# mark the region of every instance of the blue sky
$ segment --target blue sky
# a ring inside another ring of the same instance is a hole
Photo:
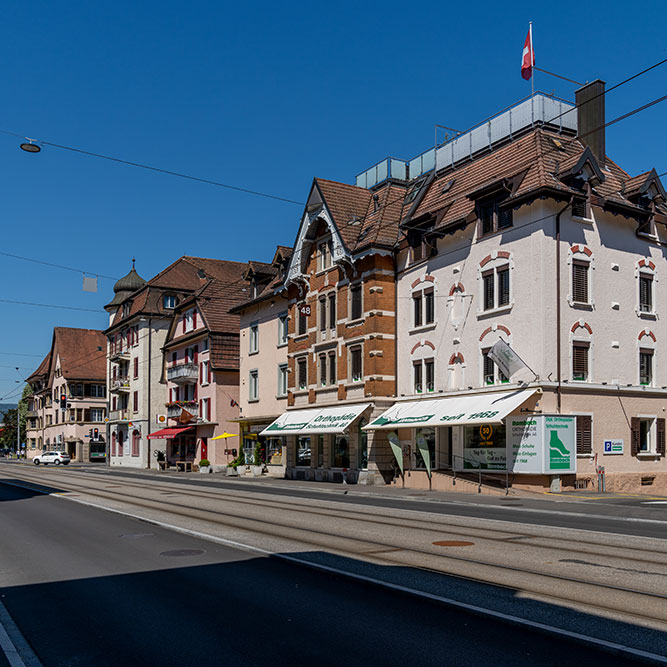
[[[586,2],[586,11],[572,12],[574,5],[530,2],[496,3],[385,3],[147,2],[8,2],[3,5],[0,46],[3,80],[0,129],[303,201],[314,176],[354,183],[355,175],[387,155],[410,159],[433,144],[435,122],[463,130],[530,93],[530,85],[520,78],[520,55],[530,19],[533,23],[537,66],[580,81],[602,78],[612,85],[667,56],[664,35],[667,7],[663,0],[646,0],[638,12],[619,0]],[[18,150],[18,138],[0,134],[2,240],[0,250],[113,277],[125,275],[136,255],[139,274],[148,279],[183,253],[236,260],[270,260],[276,245],[294,243],[301,207],[116,164],[48,146],[36,156]],[[98,294],[83,293],[80,274],[0,256],[1,298],[95,309],[95,313],[0,303],[0,398],[17,388],[15,365],[26,378],[49,348],[53,326],[104,328],[108,317],[101,307],[112,298],[112,281],[100,278]],[[607,153],[633,175],[652,167],[667,171],[666,102],[608,129]],[[667,64],[607,95],[608,120],[667,93]],[[572,100],[575,86],[537,72],[536,87]]]

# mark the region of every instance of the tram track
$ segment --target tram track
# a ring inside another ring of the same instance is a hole
[[[247,537],[252,535],[278,542],[308,550],[323,551],[380,565],[408,567],[503,587],[561,604],[576,605],[586,610],[617,617],[663,629],[667,626],[667,595],[662,590],[667,579],[667,560],[655,558],[652,562],[632,552],[633,547],[611,546],[615,553],[578,549],[561,541],[559,548],[566,560],[577,561],[577,556],[595,557],[656,566],[662,571],[647,572],[663,585],[650,590],[604,582],[604,576],[591,580],[489,559],[484,560],[437,549],[430,543],[428,548],[418,547],[418,535],[423,546],[425,536],[466,537],[470,540],[507,544],[508,536],[541,540],[534,525],[530,530],[499,528],[478,528],[444,525],[442,515],[429,515],[438,525],[417,517],[397,517],[396,514],[418,514],[410,510],[391,510],[393,517],[382,517],[360,509],[319,507],[325,501],[285,501],[282,497],[254,498],[246,492],[237,493],[216,489],[175,488],[167,482],[157,482],[151,485],[127,482],[100,487],[99,477],[77,473],[75,478],[70,472],[58,476],[58,485],[62,490],[87,495],[104,503],[121,503],[147,513],[164,512],[196,527],[199,532],[235,531]],[[42,473],[22,471],[20,475],[13,475],[16,480],[41,485],[47,483]],[[226,503],[225,508],[197,507],[191,500]],[[522,548],[553,549],[553,539],[542,544],[518,545]],[[307,526],[293,518],[297,514],[313,518],[319,524]],[[272,518],[251,515],[250,508],[258,512],[274,511]],[[388,540],[377,532],[392,528],[394,539]],[[345,522],[335,533],[329,522]],[[55,474],[49,471],[48,483],[53,484]],[[161,493],[159,498],[144,497],[151,493]],[[627,578],[634,570],[630,566],[623,575]],[[619,567],[607,564],[601,565],[615,570]],[[178,500],[165,494],[178,493]],[[657,557],[660,552],[657,548],[650,551]],[[606,602],[599,604],[602,591]],[[654,538],[633,538],[649,542]]]

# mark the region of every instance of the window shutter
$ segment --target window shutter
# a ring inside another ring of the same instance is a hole
[[[665,418],[656,418],[656,428],[657,436],[656,451],[659,455],[664,457],[666,453],[666,441],[665,422]]]
[[[639,453],[640,443],[640,419],[632,417],[631,420],[631,456],[635,456]]]
[[[206,366],[207,376],[207,382],[211,383],[211,363],[210,359]]]
[[[186,330],[186,314],[184,313],[182,317],[183,332],[184,331]]]
[[[592,420],[591,416],[576,416],[576,454],[588,454],[592,453],[592,445],[591,432]]]
[[[509,267],[504,267],[506,268],[499,269],[497,273],[498,279],[498,306],[508,305],[510,301],[510,276]]]
[[[133,394],[133,408],[134,412],[137,412],[138,410],[138,393],[136,390]]]
[[[483,288],[484,310],[488,310],[494,308],[494,276],[493,272],[487,272],[483,277]]]
[[[134,377],[137,378],[139,373],[138,360],[139,362],[138,357],[135,357],[134,360]]]
[[[573,344],[573,379],[578,380],[588,380],[588,344]]]
[[[504,229],[513,226],[513,212],[511,208],[505,208],[499,210],[498,215],[498,229]]]
[[[197,344],[194,348],[194,364],[196,365],[198,362],[198,346]]]
[[[197,384],[194,384],[193,387],[193,400],[196,400],[198,396],[198,388]]]
[[[116,455],[116,432],[112,433],[111,444],[111,455],[114,456]]]
[[[421,294],[413,296],[414,314],[414,326],[417,327],[422,324],[422,298]]]
[[[588,286],[588,273],[589,267],[588,263],[575,261],[572,266],[572,295],[573,301],[581,303],[589,303]]]
[[[201,398],[199,401],[199,414],[200,418],[204,419],[204,415],[202,410],[202,406],[203,402]]]
[[[91,410],[89,409],[84,409],[84,421],[87,422],[91,421]],[[664,443],[664,438],[663,441]]]
[[[572,205],[572,215],[577,217],[586,218],[587,208],[586,199],[582,198],[575,198]]]
[[[199,367],[199,372],[200,382],[204,382],[207,380],[204,378],[203,367],[203,362],[200,362]]]
[[[193,310],[193,329],[196,329],[197,327],[197,312],[196,310],[197,309]]]

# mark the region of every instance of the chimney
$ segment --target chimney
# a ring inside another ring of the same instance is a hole
[[[589,147],[602,167],[605,163],[605,94],[605,82],[598,79],[579,88],[575,93],[577,112],[578,135],[583,144]]]

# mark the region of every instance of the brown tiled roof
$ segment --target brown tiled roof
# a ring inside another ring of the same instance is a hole
[[[198,293],[196,300],[206,322],[208,328],[211,333],[234,333],[238,335],[240,324],[240,318],[238,314],[230,314],[229,310],[247,298],[247,287],[247,283],[240,281],[235,281],[227,284],[217,280],[212,280]]]
[[[49,366],[51,358],[51,352],[49,352],[42,361],[35,371],[28,377],[26,381],[30,382],[39,378],[47,375],[49,370]]]
[[[76,379],[96,380],[105,381],[106,377],[106,337],[102,331],[76,328],[55,327],[52,350],[54,362],[57,354],[60,358],[62,376],[69,380]]]

